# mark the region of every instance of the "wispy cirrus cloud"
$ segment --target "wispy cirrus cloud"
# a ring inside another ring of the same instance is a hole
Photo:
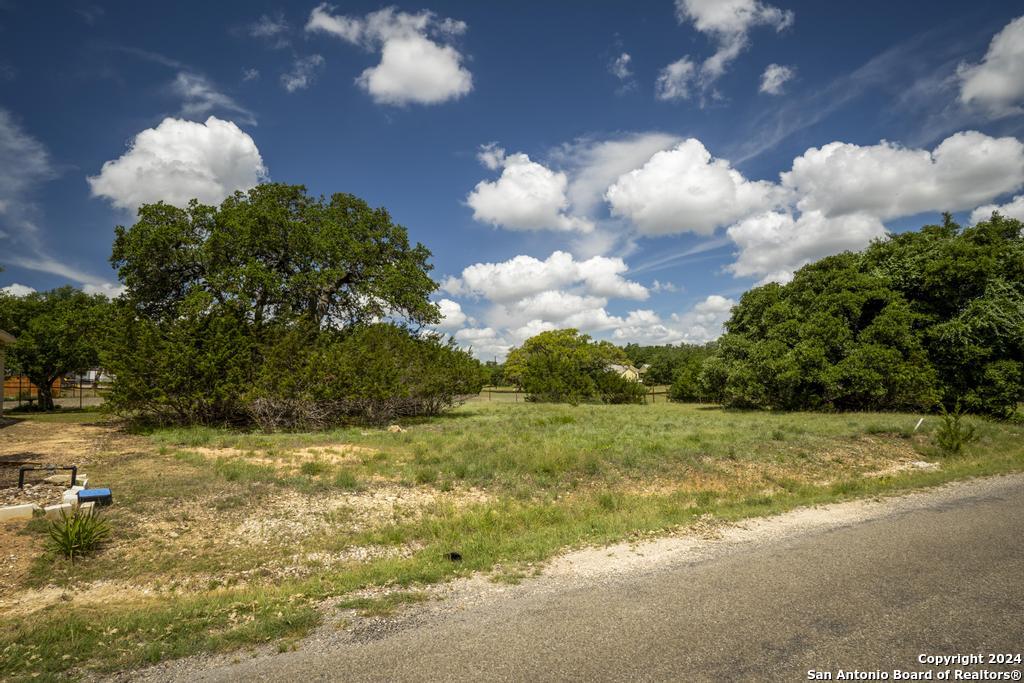
[[[115,292],[116,286],[103,278],[77,268],[66,261],[55,257],[50,253],[41,226],[43,211],[37,197],[41,187],[48,181],[58,176],[58,170],[45,146],[28,132],[6,109],[0,108],[0,246],[0,263],[56,275],[85,286]]]
[[[177,59],[155,52],[128,46],[114,45],[111,49],[166,67],[176,72],[174,78],[165,85],[165,93],[181,102],[179,108],[174,114],[195,119],[202,119],[211,114],[229,114],[238,121],[247,125],[256,125],[256,116],[252,111],[238,102],[235,98],[228,94],[209,78],[193,67]]]

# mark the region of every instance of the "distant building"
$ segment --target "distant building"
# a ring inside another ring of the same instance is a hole
[[[606,370],[616,372],[621,377],[628,380],[638,382],[641,380],[641,371],[632,365],[610,364],[606,366]]]

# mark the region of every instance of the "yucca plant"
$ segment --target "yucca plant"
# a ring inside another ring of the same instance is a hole
[[[951,413],[943,407],[941,413],[941,422],[935,434],[935,441],[942,451],[950,455],[959,453],[966,444],[976,439],[977,435],[974,425],[961,421],[964,414],[957,403],[957,405]]]
[[[105,520],[101,519],[98,513],[87,514],[80,511],[76,511],[70,515],[62,514],[60,520],[51,521],[48,531],[50,538],[46,546],[51,550],[64,556],[73,562],[77,559],[94,551],[106,540],[110,533],[110,526]]]

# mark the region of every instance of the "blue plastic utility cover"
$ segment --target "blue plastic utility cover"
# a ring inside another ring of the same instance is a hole
[[[112,491],[108,488],[99,488],[97,489],[85,489],[78,492],[78,499],[80,503],[93,502],[100,506],[112,504]]]

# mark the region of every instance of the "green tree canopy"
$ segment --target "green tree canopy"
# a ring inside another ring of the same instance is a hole
[[[640,402],[645,392],[641,383],[620,378],[609,366],[613,364],[627,364],[629,360],[624,351],[607,341],[595,341],[574,329],[563,329],[543,332],[527,340],[522,346],[511,351],[505,364],[505,378],[528,393],[531,400],[574,403],[599,397],[607,402]]]
[[[719,341],[717,355],[704,363],[700,376],[705,392],[728,405],[793,409],[931,409],[941,400],[950,409],[958,403],[971,410],[1002,416],[1012,413],[1024,396],[1024,246],[1021,222],[996,216],[964,230],[947,215],[943,224],[878,240],[863,252],[828,257],[799,270],[788,285],[769,284],[746,292],[726,325],[726,333]]]
[[[270,426],[325,425],[354,415],[377,421],[385,415],[422,414],[443,409],[478,383],[475,360],[424,331],[421,326],[440,321],[439,309],[428,298],[437,287],[430,277],[429,251],[422,244],[410,245],[405,228],[392,222],[388,212],[347,194],[334,194],[328,199],[310,197],[301,185],[264,184],[225,199],[218,208],[192,202],[185,209],[161,203],[140,207],[137,222],[129,228],[118,226],[111,259],[127,289],[119,306],[117,332],[106,349],[107,366],[117,378],[109,401],[116,410],[190,423],[257,422]],[[393,392],[395,410],[383,410],[381,392]],[[377,360],[365,354],[376,345]]]
[[[864,269],[883,274],[904,297],[915,314],[930,361],[937,372],[943,403],[951,410],[959,402],[965,409],[1005,417],[1015,412],[1017,403],[1024,399],[1024,240],[1021,222],[994,214],[989,220],[963,230],[946,214],[943,225],[927,226],[920,231],[904,233],[874,244],[864,253]]]
[[[303,319],[319,326],[355,325],[388,316],[406,319],[417,324],[439,322],[439,310],[427,298],[438,287],[428,276],[430,251],[421,244],[410,246],[405,228],[393,223],[385,208],[374,209],[353,195],[337,193],[327,199],[310,197],[303,186],[267,183],[229,197],[217,208],[193,201],[185,209],[162,203],[141,206],[136,223],[129,228],[117,226],[111,261],[127,289],[125,300],[139,312],[154,321],[173,319],[195,303],[231,310],[259,336],[266,325]]]
[[[109,329],[109,301],[102,295],[89,295],[71,287],[63,287],[46,292],[36,292],[20,297],[0,293],[0,328],[16,336],[16,342],[8,348],[7,356],[10,367],[26,376],[38,389],[39,407],[51,411],[54,407],[51,386],[57,379],[69,373],[86,370],[98,366],[100,342]]]

